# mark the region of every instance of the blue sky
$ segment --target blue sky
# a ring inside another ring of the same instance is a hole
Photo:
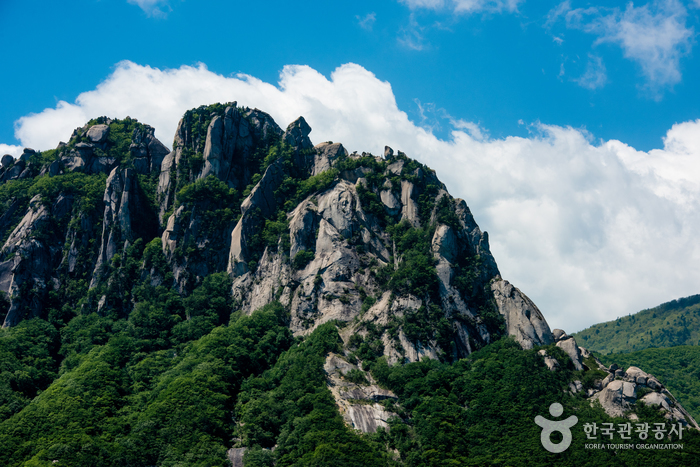
[[[538,304],[552,326],[573,330],[678,297],[700,292],[700,252],[693,237],[700,225],[700,65],[697,42],[700,0],[672,0],[629,3],[606,1],[535,2],[531,0],[412,0],[373,2],[241,2],[168,0],[77,0],[69,3],[3,0],[0,4],[0,63],[0,151],[17,154],[24,145],[45,150],[68,138],[72,129],[99,115],[131,116],[156,127],[156,135],[169,145],[179,116],[188,108],[217,101],[235,100],[270,112],[283,127],[301,113],[311,122],[313,141],[339,140],[352,150],[379,152],[389,143],[435,168],[453,194],[465,198],[482,228],[490,232],[493,250],[503,274]]]

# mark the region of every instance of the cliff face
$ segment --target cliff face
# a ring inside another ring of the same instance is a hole
[[[361,334],[392,361],[415,360],[424,355],[458,358],[508,332],[526,348],[552,342],[551,334],[537,307],[520,292],[501,279],[485,233],[479,229],[465,201],[451,197],[432,170],[387,147],[383,157],[352,153],[338,143],[311,144],[309,126],[301,116],[283,132],[270,116],[257,109],[241,109],[234,103],[190,109],[179,123],[170,153],[153,135],[153,129],[132,120],[98,119],[75,131],[68,143],[43,154],[28,149],[19,161],[4,160],[2,177],[12,183],[24,179],[29,192],[50,188],[26,201],[18,197],[8,202],[0,224],[13,227],[3,247],[0,282],[11,303],[3,324],[10,327],[26,317],[41,316],[50,291],[57,291],[79,277],[91,294],[82,306],[102,312],[111,308],[124,315],[132,305],[109,298],[110,269],[139,238],[144,245],[159,236],[168,271],[154,272],[153,283],[168,283],[185,296],[210,273],[225,271],[234,279],[232,296],[246,314],[277,299],[290,309],[292,331],[302,336],[330,319],[353,323],[346,335]],[[103,184],[101,199],[74,186],[89,179],[91,184]]]

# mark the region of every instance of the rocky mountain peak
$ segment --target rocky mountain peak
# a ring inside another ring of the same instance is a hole
[[[487,234],[479,229],[464,201],[452,198],[432,170],[387,146],[384,157],[349,152],[340,143],[326,142],[314,146],[309,138],[311,128],[302,116],[283,130],[263,111],[238,106],[236,102],[201,107],[187,111],[178,125],[171,152],[155,138],[153,128],[130,119],[117,120],[101,117],[74,131],[68,143],[46,153],[31,153],[26,159],[26,178],[87,176],[104,186],[101,197],[87,201],[88,194],[56,186],[51,194],[64,200],[61,208],[33,207],[37,202],[7,207],[5,217],[23,218],[7,239],[6,254],[29,246],[29,237],[50,261],[30,274],[40,296],[82,271],[90,277],[88,288],[96,293],[86,306],[115,306],[102,289],[114,283],[115,257],[120,261],[140,238],[140,245],[151,244],[159,237],[165,263],[154,283],[170,283],[185,296],[210,273],[225,271],[233,278],[232,297],[245,313],[278,299],[289,309],[292,331],[303,336],[328,320],[352,323],[350,335],[358,335],[395,361],[427,355],[457,358],[509,332],[526,348],[552,341],[545,319],[529,299],[502,279],[489,248]],[[48,222],[57,236],[38,240],[29,233]],[[8,264],[0,283],[11,284],[21,279]],[[13,285],[6,285],[12,303],[24,303]],[[42,307],[36,305],[28,315],[41,315]],[[14,313],[6,326],[18,322]]]

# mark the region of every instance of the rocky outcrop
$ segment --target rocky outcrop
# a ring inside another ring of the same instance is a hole
[[[545,364],[550,371],[555,371],[559,369],[560,367],[559,361],[549,355],[546,350],[542,349],[538,351],[538,354],[542,356]]]
[[[10,299],[10,306],[5,317],[3,327],[14,326],[24,319],[40,316],[43,311],[44,298],[49,289],[55,251],[51,249],[49,245],[42,235],[49,225],[51,213],[49,207],[44,204],[40,196],[36,195],[30,202],[28,211],[12,232],[0,251],[0,256],[9,258],[0,264],[0,284]]]
[[[584,370],[581,353],[574,338],[570,336],[566,336],[566,337],[556,342],[556,346],[564,350],[571,359],[575,369],[578,371]]]
[[[387,214],[396,216],[395,223],[403,219],[417,227],[422,224],[416,198],[423,193],[413,182],[402,181],[403,197],[396,196],[388,178],[378,187],[370,186],[363,176],[371,170],[367,166],[341,172],[338,180],[325,189],[310,195],[287,215],[289,226],[289,250],[267,247],[255,264],[251,264],[250,246],[252,238],[259,234],[263,219],[271,217],[280,204],[274,195],[284,176],[281,169],[271,166],[242,205],[242,217],[232,232],[227,271],[234,276],[233,297],[247,313],[278,298],[291,309],[291,329],[298,335],[307,334],[320,324],[331,320],[350,321],[359,318],[361,323],[352,328],[362,334],[363,322],[377,323],[384,327],[392,320],[423,311],[428,304],[421,298],[406,296],[380,300],[360,318],[364,294],[381,294],[382,287],[371,269],[384,267],[394,261],[394,268],[401,260],[389,236],[373,213],[368,213],[359,198],[358,189],[360,183],[386,201],[387,193],[394,197],[391,203],[383,202]],[[439,305],[452,324],[456,344],[453,358],[465,357],[477,347],[491,341],[491,333],[481,318],[471,292],[483,289],[499,273],[489,249],[487,235],[480,231],[463,201],[453,199],[441,188],[435,199],[446,196],[455,213],[458,224],[454,227],[442,224],[437,225],[431,244],[439,280]],[[415,361],[424,356],[437,359],[439,352],[435,342],[411,342],[401,330],[394,337],[384,334],[385,352],[390,361]],[[340,145],[326,143],[315,147],[314,174],[322,167],[330,169],[336,161],[346,157],[352,160],[367,156],[347,155]],[[456,269],[464,257],[479,258],[481,266],[468,295],[455,285]],[[411,177],[421,186],[442,186],[431,172],[420,169]],[[298,270],[293,269],[290,260],[303,251],[314,253],[311,259]],[[538,346],[546,334],[537,322],[539,334],[534,334]],[[393,162],[381,176],[391,177]],[[436,223],[437,202],[430,217]]]
[[[106,187],[103,199],[105,205],[100,248],[95,265],[90,286],[95,287],[105,274],[111,260],[118,251],[138,238],[151,239],[155,233],[156,221],[147,201],[138,184],[136,173],[133,169],[124,169],[114,168],[106,180]]]
[[[284,178],[284,170],[281,162],[277,161],[271,164],[266,170],[261,179],[241,205],[241,217],[231,234],[231,243],[227,271],[235,276],[239,276],[249,271],[250,252],[249,248],[252,238],[259,233],[266,218],[270,218],[275,212],[279,203],[275,193]]]
[[[387,399],[398,400],[395,394],[390,391],[378,387],[368,372],[364,372],[355,365],[350,363],[337,354],[331,353],[325,358],[324,369],[327,379],[327,385],[333,396],[344,420],[349,426],[365,433],[375,433],[378,427],[388,428],[387,420],[396,414],[386,410],[379,402]],[[356,382],[361,378],[366,380],[363,382]]]
[[[169,149],[158,140],[154,135],[155,129],[145,124],[143,128],[139,128],[132,133],[132,142],[129,148],[135,171],[141,174],[160,173],[161,164],[166,155],[169,153]]]
[[[505,280],[496,280],[490,285],[499,311],[505,318],[508,334],[515,337],[524,349],[529,349],[539,345],[548,345],[555,341],[543,315],[533,302],[518,289]]]
[[[0,183],[6,181],[18,179],[24,171],[27,165],[26,161],[21,159],[15,160],[11,155],[5,155],[2,159],[0,170]]]
[[[230,463],[231,463],[231,467],[244,467],[243,459],[246,449],[247,448],[232,448],[227,451],[227,457]]]
[[[250,161],[257,149],[265,146],[282,136],[282,131],[269,115],[257,109],[239,108],[234,101],[228,104],[221,114],[210,113],[205,106],[187,112],[178,125],[175,137],[173,150],[163,158],[161,166],[157,192],[162,223],[168,221],[161,216],[174,204],[177,187],[205,178],[211,175],[228,184],[228,186],[242,192],[250,182],[252,176],[257,170]],[[192,132],[194,121],[199,125],[208,122],[205,138]],[[204,161],[200,168],[189,164],[189,157],[200,153]]]
[[[595,371],[601,372],[605,375],[595,381],[592,387],[585,388],[580,380],[570,381],[568,391],[572,394],[579,393],[590,400],[591,405],[599,404],[609,417],[626,417],[634,421],[638,418],[635,413],[638,403],[655,406],[662,412],[665,418],[673,422],[680,422],[683,426],[700,429],[697,423],[662,384],[656,378],[637,367],[631,366],[625,371],[616,364],[607,367],[584,348],[580,348],[573,337],[568,335],[562,329],[556,329],[551,333],[556,339],[556,346],[563,350],[570,357],[575,369],[582,372]],[[537,352],[542,357],[544,364],[552,371],[558,371],[561,367],[559,362],[548,354],[546,350],[542,349]]]
[[[103,124],[97,124],[89,128],[86,134],[86,136],[90,143],[100,144],[102,143],[106,143],[109,132],[109,125]]]
[[[314,156],[313,167],[311,171],[311,175],[317,175],[328,170],[330,170],[336,160],[342,156],[347,156],[348,154],[347,150],[339,143],[325,142],[327,143],[320,143],[314,147],[315,152]]]
[[[292,147],[302,150],[312,148],[313,146],[308,136],[311,132],[311,128],[302,116],[290,124],[287,128],[283,136],[283,140]]]
[[[281,130],[269,115],[257,109],[240,108],[235,102],[188,110],[179,124],[171,152],[154,137],[154,129],[131,120],[115,121],[103,117],[75,130],[68,144],[60,143],[55,160],[40,167],[31,167],[34,152],[28,149],[18,162],[6,159],[3,169],[13,177],[43,173],[55,177],[74,171],[110,173],[99,213],[75,212],[76,218],[62,224],[62,237],[55,240],[66,248],[52,264],[68,274],[79,274],[82,268],[90,268],[92,289],[105,278],[113,257],[140,237],[145,244],[161,230],[161,245],[178,290],[185,294],[210,273],[226,270],[235,278],[231,294],[245,313],[279,298],[290,309],[292,330],[299,336],[311,332],[318,324],[336,319],[353,323],[352,331],[366,336],[368,323],[379,323],[386,328],[437,305],[451,324],[454,341],[452,358],[461,358],[492,339],[494,330],[480,315],[483,305],[482,289],[498,276],[498,269],[489,249],[487,234],[479,229],[464,201],[452,199],[433,171],[386,147],[384,159],[365,153],[348,153],[341,143],[325,142],[314,147],[309,137],[311,129],[302,116]],[[430,251],[434,258],[439,290],[431,297],[416,297],[406,293],[390,298],[377,276],[383,267],[398,269],[404,259],[387,230],[388,218],[392,224],[403,220],[416,228],[435,226]],[[295,184],[333,169],[344,160],[334,181],[306,197],[286,214],[288,227],[275,246],[260,236],[269,221],[284,226],[282,183],[290,176]],[[440,356],[435,338],[419,340],[399,326],[397,332],[381,334],[385,354],[393,362]],[[220,206],[206,196],[181,202],[175,198],[182,188],[213,177],[237,194],[221,195],[229,205]],[[155,172],[160,176],[156,193],[160,218],[155,222],[136,175]],[[516,305],[506,305],[522,341],[542,342],[542,333],[533,317],[533,331],[515,318]],[[71,210],[72,198],[64,197],[53,207],[49,217],[66,216]],[[9,262],[0,268],[0,284],[9,290],[13,279]],[[438,220],[438,203],[444,208],[444,199],[454,215],[449,225]],[[13,208],[11,204],[0,219],[0,230],[15,224]],[[464,285],[465,258],[473,261],[468,287]],[[98,242],[90,242],[99,215],[103,219]],[[211,230],[213,208],[226,217]],[[511,296],[509,301],[529,305],[526,299]],[[231,213],[240,201],[240,216]],[[376,303],[362,307],[370,298]],[[54,272],[49,283],[58,280]],[[276,154],[282,159],[268,160]],[[266,165],[264,174],[256,175]]]

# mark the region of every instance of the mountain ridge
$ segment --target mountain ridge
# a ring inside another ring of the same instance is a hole
[[[0,339],[0,438],[9,448],[0,453],[0,461],[12,465],[34,464],[105,465],[224,465],[226,456],[233,465],[323,465],[329,459],[345,459],[352,465],[420,465],[466,462],[471,451],[482,463],[496,462],[493,441],[475,407],[506,423],[501,407],[510,405],[514,426],[489,429],[521,441],[523,450],[508,454],[515,464],[533,456],[547,463],[557,460],[544,454],[531,416],[555,401],[597,422],[617,417],[698,428],[696,422],[657,379],[636,367],[605,366],[563,330],[551,330],[534,303],[500,275],[485,232],[481,232],[465,201],[453,198],[431,169],[386,146],[383,157],[347,152],[340,143],[311,144],[309,126],[301,116],[283,131],[266,112],[229,103],[198,107],[185,112],[169,152],[153,135],[153,129],[132,119],[115,120],[102,116],[75,130],[70,140],[45,153],[27,149],[19,161],[4,160],[0,173],[0,232],[7,236],[0,253],[0,282],[7,304]],[[567,459],[576,466],[584,448],[580,440]],[[462,440],[482,437],[489,443],[470,445]],[[678,452],[669,459],[679,462],[686,454]],[[443,423],[454,427],[441,436]]]
[[[440,352],[451,352],[455,358],[468,355],[474,346],[484,345],[505,332],[500,316],[505,316],[505,326],[526,348],[551,342],[551,333],[538,308],[517,289],[502,281],[489,249],[487,234],[481,232],[464,201],[451,198],[432,170],[387,147],[384,158],[365,154],[349,153],[339,144],[322,143],[314,148],[308,137],[311,129],[301,116],[283,132],[268,114],[231,104],[200,107],[186,112],[178,127],[172,151],[164,155],[164,146],[154,138],[152,128],[131,120],[121,122],[102,117],[75,131],[68,144],[59,145],[50,164],[47,160],[38,172],[39,178],[71,173],[91,177],[106,173],[102,233],[89,284],[87,306],[102,312],[113,305],[127,314],[128,305],[104,292],[115,284],[105,273],[111,260],[140,237],[147,244],[161,231],[162,250],[178,291],[186,295],[210,273],[226,271],[234,280],[232,292],[237,303],[248,313],[272,301],[282,288],[279,298],[291,308],[293,331],[301,334],[330,319],[345,321],[358,316],[368,295],[386,308],[373,314],[396,314],[377,291],[385,282],[403,302],[399,308],[415,311],[432,303],[448,315],[448,327],[425,335],[420,347],[435,357]],[[49,252],[58,263],[58,247],[30,241],[32,229],[47,218],[71,216],[71,198],[59,194],[50,214],[39,194],[29,201],[30,209],[2,247],[6,257],[26,243],[27,255],[44,255],[30,263],[48,265]],[[48,270],[30,270],[28,279],[11,272],[21,269],[17,255],[0,266],[5,272],[0,281],[7,284],[11,305],[4,322],[5,327],[18,323],[22,312],[34,317],[41,313],[41,303],[26,304],[18,294],[19,284],[34,283],[34,294],[47,295],[50,283],[62,282]],[[398,334],[383,344],[395,362],[407,353],[416,359],[420,353],[405,337],[400,322]],[[68,275],[74,274],[78,253],[75,243],[78,233],[68,228],[71,247],[60,259],[58,270],[66,263]],[[38,169],[30,160],[24,174]],[[428,287],[416,288],[411,285],[428,280]],[[155,274],[152,283],[166,279]],[[67,224],[76,225],[80,219],[72,218]],[[240,216],[233,208],[240,202]]]
[[[601,353],[621,353],[637,351],[652,347],[668,347],[682,345],[698,345],[700,341],[700,295],[692,295],[667,302],[652,308],[642,310],[634,314],[611,321],[597,324],[573,334],[582,345]]]

